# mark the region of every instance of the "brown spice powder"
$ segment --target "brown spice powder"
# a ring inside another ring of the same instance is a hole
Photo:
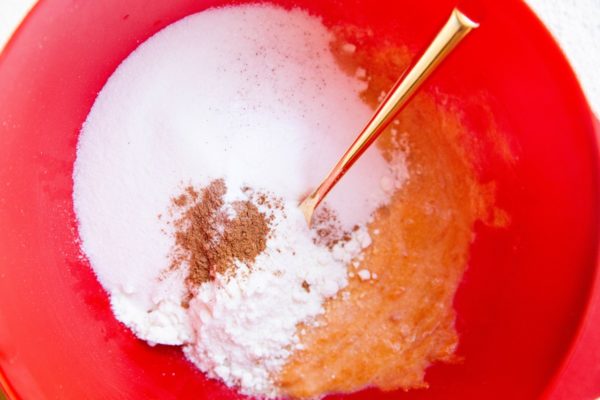
[[[315,244],[327,247],[331,251],[337,244],[350,241],[351,239],[350,233],[343,230],[337,214],[324,203],[321,207],[316,210],[313,219],[313,228],[317,234],[313,240]]]
[[[187,187],[181,195],[172,198],[172,209],[180,212],[180,217],[174,221],[175,235],[175,246],[171,268],[177,268],[186,261],[190,267],[186,282],[190,289],[215,278],[217,274],[225,274],[234,267],[235,259],[250,265],[259,254],[265,250],[267,237],[270,231],[268,219],[250,199],[231,203],[236,215],[231,218],[223,208],[225,204],[224,197],[227,190],[224,180],[214,180],[199,192],[192,187]]]

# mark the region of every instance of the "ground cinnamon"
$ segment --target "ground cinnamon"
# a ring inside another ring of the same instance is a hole
[[[316,211],[313,217],[313,228],[316,234],[313,240],[315,244],[324,246],[331,250],[338,244],[343,242],[347,242],[351,239],[350,232],[344,231],[338,217],[334,211],[325,204],[318,209]]]
[[[265,248],[267,237],[270,231],[269,219],[250,199],[231,203],[232,215],[226,211],[224,197],[228,190],[223,179],[213,181],[199,192],[190,186],[185,188],[183,193],[172,198],[172,209],[180,216],[174,221],[175,235],[175,246],[171,268],[177,268],[184,263],[188,264],[188,275],[185,282],[192,288],[215,278],[217,274],[225,274],[233,268],[237,259],[249,266]]]

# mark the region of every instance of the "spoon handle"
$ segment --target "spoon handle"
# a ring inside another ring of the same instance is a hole
[[[355,140],[335,166],[318,187],[300,205],[309,225],[312,218],[313,211],[334,186],[364,152],[388,126],[420,86],[443,60],[468,33],[479,25],[455,8],[452,12],[449,19],[423,54],[408,72],[400,77],[388,94],[362,132]]]

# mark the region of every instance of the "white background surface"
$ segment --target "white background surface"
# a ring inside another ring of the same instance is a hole
[[[578,76],[590,103],[596,114],[600,116],[600,0],[526,0],[529,5],[533,8],[548,27],[564,50]],[[2,48],[6,40],[35,1],[36,0],[0,0],[0,48]]]

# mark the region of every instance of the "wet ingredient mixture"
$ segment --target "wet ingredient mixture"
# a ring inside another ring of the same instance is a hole
[[[390,160],[399,151],[406,154],[411,178],[400,190],[396,191],[390,203],[377,211],[368,229],[374,242],[364,253],[364,260],[349,270],[352,277],[342,294],[328,303],[320,327],[306,330],[301,337],[304,349],[295,353],[288,361],[279,381],[286,392],[298,397],[310,397],[333,392],[352,392],[368,386],[376,386],[384,390],[426,388],[425,373],[427,367],[437,361],[460,362],[455,353],[459,339],[455,328],[454,295],[467,265],[469,246],[473,239],[473,226],[477,220],[500,226],[506,223],[506,215],[495,221],[488,220],[493,201],[493,185],[480,185],[473,167],[473,160],[466,147],[468,133],[456,112],[440,105],[426,92],[417,95],[378,143],[379,150]],[[338,32],[338,41],[331,46],[347,72],[363,76],[370,86],[362,93],[364,100],[375,107],[396,78],[408,65],[413,56],[406,49],[389,44],[366,45],[371,39],[366,31],[347,27]],[[370,270],[371,279],[365,284],[361,271]],[[347,53],[348,43],[352,43],[351,57]]]

